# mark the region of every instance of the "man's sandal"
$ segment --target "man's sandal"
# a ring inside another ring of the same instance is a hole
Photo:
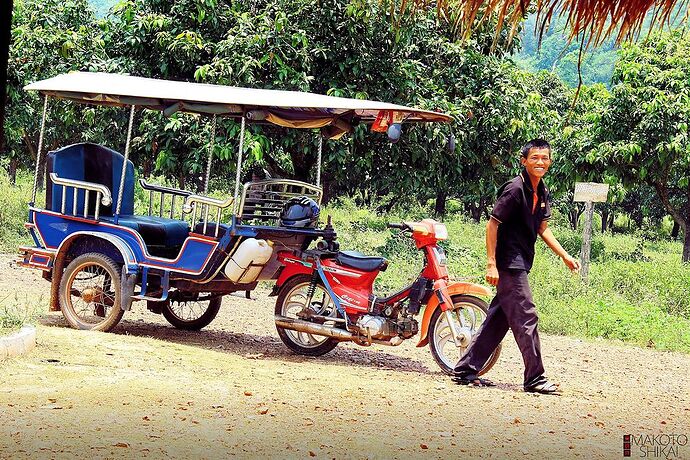
[[[524,387],[524,391],[530,393],[549,394],[560,395],[560,389],[558,385],[549,381],[545,379],[534,384]]]
[[[450,379],[457,384],[466,386],[481,387],[489,387],[496,386],[495,383],[487,379],[482,379],[475,376],[455,376]]]

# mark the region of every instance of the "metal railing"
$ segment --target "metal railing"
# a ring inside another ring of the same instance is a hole
[[[62,186],[61,213],[65,214],[67,190],[68,187],[73,189],[72,208],[72,215],[77,216],[77,206],[79,191],[84,190],[84,202],[83,217],[88,217],[88,211],[89,195],[91,191],[96,192],[96,197],[94,213],[94,219],[98,221],[100,209],[99,201],[104,206],[108,206],[112,204],[112,198],[110,190],[104,185],[95,183],[71,179],[61,178],[55,173],[50,173],[50,178],[53,184]]]
[[[140,177],[139,182],[142,188],[149,192],[148,216],[152,216],[154,213],[153,207],[154,201],[154,193],[160,193],[160,202],[158,212],[159,217],[163,217],[164,214],[168,214],[170,219],[174,219],[175,213],[176,197],[182,197],[186,198],[194,194],[188,191],[149,183]],[[184,221],[184,200],[180,200],[179,219]],[[165,210],[166,201],[169,201],[170,206],[169,211]],[[171,197],[170,200],[166,200],[167,195]]]
[[[295,180],[279,179],[271,179],[246,183],[243,187],[238,213],[238,217],[245,221],[255,219],[263,221],[277,221],[285,203],[291,198],[299,196],[307,196],[320,204],[323,193],[321,187]]]
[[[222,200],[206,196],[192,194],[186,197],[183,209],[184,213],[192,213],[192,224],[196,223],[196,218],[198,205],[201,205],[201,212],[203,224],[202,234],[206,234],[208,221],[209,209],[211,207],[217,208],[215,219],[216,223],[214,233],[214,237],[218,237],[221,220],[221,215],[223,210],[231,206],[234,200],[232,196],[224,200]]]

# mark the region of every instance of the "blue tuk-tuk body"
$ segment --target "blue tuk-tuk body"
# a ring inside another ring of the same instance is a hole
[[[45,96],[36,168],[38,174],[49,96],[88,104],[131,107],[124,155],[108,147],[89,143],[73,144],[48,153],[46,165],[45,208],[36,207],[36,181],[26,225],[35,245],[20,248],[22,265],[42,270],[51,284],[51,310],[61,310],[70,324],[81,329],[112,330],[134,300],[145,300],[150,310],[164,315],[177,328],[198,329],[210,323],[218,311],[222,296],[237,291],[251,291],[261,280],[277,280],[281,267],[277,254],[281,251],[303,252],[317,238],[335,238],[332,229],[317,229],[315,224],[321,198],[320,167],[323,138],[337,138],[360,122],[372,123],[385,112],[416,122],[451,120],[447,115],[378,102],[354,100],[303,93],[250,89],[157,80],[113,74],[73,73],[30,84],[26,89],[39,91]],[[213,131],[204,187],[205,194],[210,173],[217,115],[241,120],[234,195],[224,200],[139,180],[139,185],[150,196],[144,209],[135,209],[135,167],[128,159],[135,107],[161,111],[167,116],[179,110],[213,117]],[[263,180],[240,185],[245,122],[249,121],[296,128],[320,128],[316,186],[295,180]],[[281,220],[281,211],[295,201],[310,203],[308,225],[298,225]]]

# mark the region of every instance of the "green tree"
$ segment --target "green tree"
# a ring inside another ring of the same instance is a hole
[[[588,154],[589,162],[604,164],[627,184],[645,182],[655,190],[659,200],[685,234],[682,261],[690,261],[690,209],[687,202],[690,197],[690,142],[688,138],[688,126],[690,114],[690,81],[687,77],[690,73],[690,39],[679,30],[670,33],[656,34],[637,45],[623,46],[614,74],[615,85],[611,93],[611,97],[601,118],[599,137],[602,143]]]
[[[104,55],[103,41],[87,0],[15,0],[12,36],[8,73],[8,95],[7,116],[5,121],[6,139],[5,155],[12,180],[18,167],[28,166],[35,160],[38,146],[38,133],[41,121],[42,104],[35,92],[28,93],[22,89],[25,85],[37,80],[74,70],[86,70],[94,68],[91,64],[98,62]],[[46,125],[44,151],[56,147],[60,143],[82,140],[96,131],[105,131],[104,127],[96,127],[102,122],[93,116],[92,109],[57,102],[53,102],[49,121]],[[79,123],[83,129],[73,129]]]

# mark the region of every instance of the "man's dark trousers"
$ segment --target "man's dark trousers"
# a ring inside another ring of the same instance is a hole
[[[527,270],[500,270],[496,296],[492,301],[486,319],[473,339],[466,354],[462,358],[455,368],[457,374],[465,376],[476,375],[486,363],[491,354],[504,338],[509,328],[513,331],[514,336],[522,355],[525,366],[524,381],[525,385],[529,385],[539,380],[544,373],[537,327],[538,319],[530,288],[528,282]]]

